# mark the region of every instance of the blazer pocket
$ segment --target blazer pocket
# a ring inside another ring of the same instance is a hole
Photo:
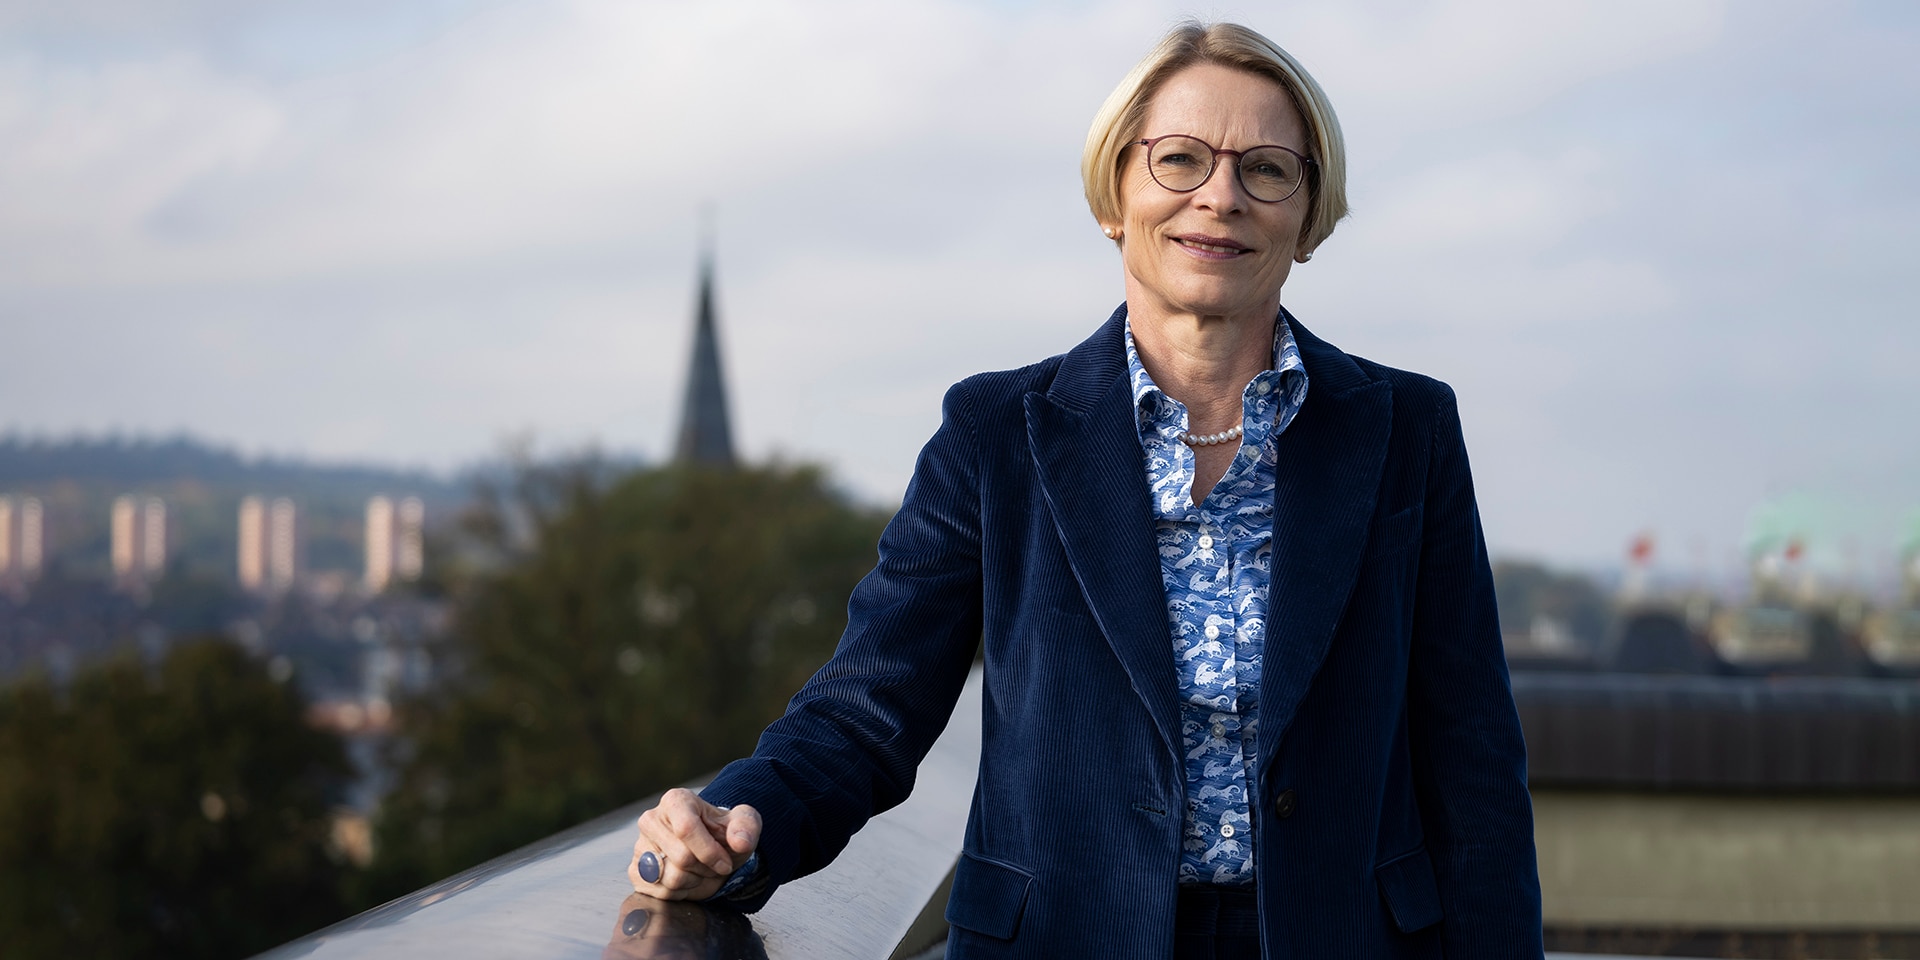
[[[945,915],[949,924],[999,939],[1010,940],[1016,935],[1033,878],[1029,873],[1016,867],[963,852],[956,866],[954,881]]]
[[[1422,846],[1375,867],[1377,882],[1397,928],[1404,933],[1410,933],[1435,924],[1442,919],[1442,911],[1433,867],[1426,849]]]
[[[1423,518],[1423,505],[1418,503],[1410,507],[1376,521],[1370,525],[1366,555],[1370,557],[1392,552],[1418,543],[1421,539]]]

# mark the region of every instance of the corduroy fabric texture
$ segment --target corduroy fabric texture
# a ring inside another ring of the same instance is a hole
[[[1182,884],[1177,899],[1173,960],[1259,960],[1260,948],[1257,891],[1249,886],[1220,886],[1205,884]]]
[[[918,763],[946,724],[978,642],[984,642],[983,754],[949,912],[951,958],[1168,957],[1173,951],[1183,783],[1174,666],[1122,345],[1123,308],[1074,351],[1026,368],[968,378],[947,392],[943,424],[922,453],[901,508],[881,539],[879,565],[855,590],[840,648],[763,736],[753,756],[729,765],[702,793],[715,804],[753,803],[765,818],[760,860],[773,883],[742,907],[755,910],[784,882],[824,867],[867,819],[906,798]],[[1347,356],[1289,317],[1314,389],[1280,443],[1270,608],[1280,612],[1266,638],[1255,834],[1263,954],[1269,958],[1541,958],[1541,917],[1523,747],[1498,632],[1491,579],[1454,398],[1443,383]]]

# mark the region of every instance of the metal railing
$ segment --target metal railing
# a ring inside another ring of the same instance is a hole
[[[1526,736],[1529,774],[1532,785],[1670,790],[1908,794],[1920,793],[1920,685],[1913,680],[1851,677],[1748,677],[1514,672],[1513,689]]]
[[[765,908],[751,916],[684,903],[670,903],[634,894],[626,874],[635,837],[635,819],[657,799],[649,798],[511,853],[263,954],[264,958],[411,958],[425,956],[583,958],[616,957],[843,958],[909,958],[943,942],[946,885],[960,850],[979,756],[981,679],[977,669],[965,687],[946,731],[920,766],[913,794],[906,802],[869,822],[827,869],[784,885]]]

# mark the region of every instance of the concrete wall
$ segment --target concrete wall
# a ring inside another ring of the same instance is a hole
[[[1920,796],[1756,796],[1585,791],[1535,788],[1534,803],[1546,924],[1551,927],[1637,929],[1671,928],[1789,932],[1834,931],[1920,934]]]

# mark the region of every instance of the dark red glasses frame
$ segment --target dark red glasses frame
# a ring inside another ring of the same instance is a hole
[[[1186,134],[1169,134],[1158,137],[1138,140],[1135,144],[1147,148],[1147,157],[1151,156],[1151,148],[1159,142],[1177,137],[1188,139],[1206,147],[1210,152],[1210,167],[1200,182],[1187,189],[1179,189],[1165,185],[1153,171],[1151,163],[1147,164],[1150,176],[1156,184],[1171,192],[1184,193],[1193,192],[1206,184],[1218,167],[1218,158],[1223,155],[1237,159],[1255,150],[1266,149],[1276,149],[1291,155],[1303,162],[1303,175],[1300,182],[1285,196],[1275,200],[1266,200],[1255,195],[1247,189],[1237,162],[1233,164],[1235,178],[1242,191],[1257,202],[1272,203],[1283,203],[1297,193],[1301,186],[1317,175],[1317,162],[1311,157],[1290,148],[1275,144],[1257,145],[1246,150],[1228,150],[1217,148],[1201,138]]]

